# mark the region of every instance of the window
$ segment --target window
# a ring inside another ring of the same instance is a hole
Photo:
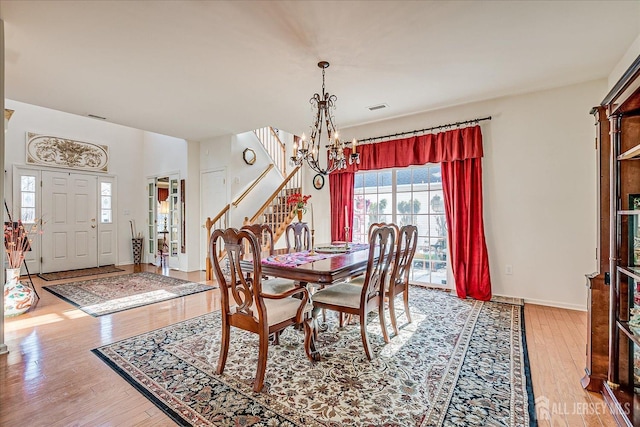
[[[112,223],[112,183],[106,182],[101,182],[100,185],[101,197],[100,201],[101,205],[101,223]]]
[[[354,209],[353,242],[366,242],[369,225],[375,222],[392,222],[400,226],[414,223],[418,228],[418,246],[413,262],[410,280],[414,282],[439,285],[446,285],[447,281],[448,247],[447,226],[444,210],[444,202],[440,166],[436,164],[397,169],[391,169],[356,173],[354,183]]]
[[[35,222],[36,218],[36,176],[31,176],[23,175],[20,177],[21,183],[20,181],[21,207],[20,218],[23,223],[31,223]]]

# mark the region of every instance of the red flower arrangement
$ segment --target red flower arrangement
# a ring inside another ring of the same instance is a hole
[[[299,211],[306,212],[306,206],[308,201],[311,197],[311,195],[303,195],[300,193],[292,193],[287,198],[287,205],[292,206],[292,211],[295,215]]]

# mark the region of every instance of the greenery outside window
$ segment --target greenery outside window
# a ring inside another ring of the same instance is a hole
[[[356,173],[354,183],[354,208],[353,241],[366,243],[369,225],[378,222],[392,222],[400,226],[414,223],[418,228],[418,246],[413,262],[410,279],[414,283],[437,285],[442,286],[447,284],[448,251],[447,223],[444,211],[444,200],[440,167],[437,163],[427,165],[362,172]]]

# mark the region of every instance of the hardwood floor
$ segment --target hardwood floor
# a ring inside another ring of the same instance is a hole
[[[41,298],[36,309],[18,317],[5,319],[5,341],[11,353],[0,356],[0,426],[94,426],[101,425],[152,426],[175,425],[171,420],[91,352],[93,348],[219,309],[218,291],[209,291],[96,318],[90,316],[44,290],[40,286],[58,283],[33,278]],[[599,395],[584,391],[580,386],[585,357],[586,313],[532,305],[525,305],[527,337],[535,397],[539,403],[539,412],[546,408],[551,419],[538,421],[541,426],[610,426],[615,424]],[[204,272],[186,273],[164,270],[165,275],[205,283]],[[150,265],[142,267],[146,271],[162,273],[161,269]],[[127,271],[113,275],[133,272],[133,266],[120,266]],[[74,279],[85,280],[93,276]]]

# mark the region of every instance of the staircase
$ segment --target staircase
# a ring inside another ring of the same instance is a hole
[[[270,225],[274,235],[274,244],[285,232],[287,227],[295,217],[291,208],[286,202],[288,196],[295,193],[302,193],[302,180],[301,169],[298,165],[287,176],[286,153],[286,148],[278,136],[278,132],[271,127],[266,127],[253,131],[273,160],[273,164],[277,167],[284,178],[281,184],[251,218],[245,218],[245,224],[252,224],[258,222]],[[205,226],[209,237],[213,228],[225,228],[228,220],[228,211],[231,205],[228,205],[212,219],[208,218]],[[213,280],[212,266],[209,259],[209,247],[207,247],[206,276],[207,280]],[[236,206],[248,194],[243,194],[232,204]],[[259,180],[269,171],[265,171],[258,179]],[[219,259],[224,256],[223,252],[218,255]],[[255,182],[249,190],[255,187]]]
[[[296,167],[285,179],[263,206],[259,209],[253,217],[247,220],[249,224],[260,222],[270,226],[274,234],[274,243],[278,240],[280,236],[284,234],[287,226],[292,222],[294,215],[290,206],[286,204],[287,197],[292,194],[301,192],[302,182],[301,171],[301,167]]]

